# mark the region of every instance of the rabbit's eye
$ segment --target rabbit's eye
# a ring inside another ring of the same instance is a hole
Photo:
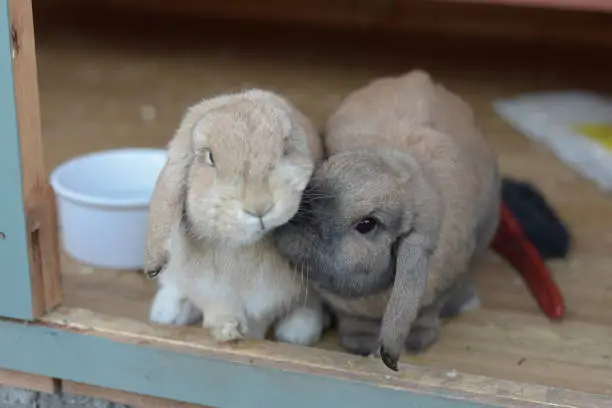
[[[201,154],[200,156],[201,160],[205,162],[205,163],[210,166],[214,168],[215,164],[212,152],[210,149],[204,149]]]
[[[360,234],[367,234],[375,230],[378,225],[378,221],[373,217],[367,217],[358,222],[355,228]]]

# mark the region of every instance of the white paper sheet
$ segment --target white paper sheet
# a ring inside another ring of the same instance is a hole
[[[534,140],[544,143],[563,161],[572,167],[585,177],[596,183],[602,191],[612,192],[612,98],[607,98],[596,94],[577,91],[568,92],[551,92],[525,95],[510,99],[494,101],[494,107],[498,114],[518,130]]]

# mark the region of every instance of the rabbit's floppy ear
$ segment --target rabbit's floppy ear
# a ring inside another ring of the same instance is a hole
[[[317,128],[312,121],[298,110],[294,109],[292,114],[297,125],[302,128],[306,135],[307,142],[311,155],[312,159],[315,163],[319,163],[323,160],[324,152],[322,140]]]
[[[380,356],[385,365],[391,369],[397,371],[397,364],[413,323],[417,317],[421,304],[421,300],[427,286],[430,258],[436,246],[441,222],[441,199],[437,192],[424,178],[421,169],[417,167],[412,170],[405,185],[406,198],[413,204],[406,207],[403,223],[403,230],[395,244],[396,255],[395,278],[390,297],[383,318],[380,335]]]
[[[201,139],[203,135],[201,130],[208,122],[208,114],[219,107],[229,104],[244,96],[231,94],[227,94],[202,100],[188,109],[168,146],[168,159],[158,178],[149,207],[149,223],[146,243],[145,262],[145,273],[150,277],[154,277],[159,274],[167,261],[167,243],[172,225],[180,219],[183,209],[183,202],[185,197],[187,173],[195,155],[194,142],[196,138]]]
[[[157,276],[167,261],[167,242],[173,223],[178,221],[182,214],[187,172],[193,159],[192,132],[198,127],[194,116],[188,113],[168,146],[168,156],[167,161],[158,177],[149,207],[148,228],[146,243],[145,272],[149,277]]]

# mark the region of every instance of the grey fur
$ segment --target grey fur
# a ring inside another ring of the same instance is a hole
[[[500,201],[500,181],[495,157],[474,123],[472,110],[465,102],[436,83],[425,72],[413,71],[400,77],[380,79],[349,95],[328,121],[324,142],[330,157],[316,169],[297,216],[275,232],[276,244],[282,254],[308,273],[313,283],[338,316],[341,343],[349,352],[378,355],[388,367],[395,369],[402,350],[423,351],[438,339],[440,315],[455,316],[477,298],[470,274],[471,266],[487,249],[497,227]],[[355,224],[368,217],[375,217],[379,225],[371,232],[359,233]]]

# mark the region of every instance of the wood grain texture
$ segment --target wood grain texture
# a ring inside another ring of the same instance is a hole
[[[59,392],[60,386],[60,382],[52,378],[16,371],[1,369],[0,367],[0,383],[1,385],[19,388],[51,394]]]
[[[536,402],[577,408],[610,406],[612,398],[612,365],[610,343],[612,336],[612,277],[609,266],[612,262],[612,207],[611,200],[557,159],[552,152],[520,135],[493,113],[491,100],[533,91],[561,89],[586,89],[612,93],[612,63],[604,53],[567,48],[484,46],[458,42],[429,43],[398,37],[395,41],[368,35],[360,38],[355,32],[345,37],[313,32],[262,30],[242,25],[229,34],[223,25],[214,29],[179,20],[174,25],[169,17],[150,21],[134,30],[134,20],[110,30],[81,21],[55,23],[41,15],[39,53],[42,112],[45,137],[54,142],[45,144],[45,161],[54,166],[77,155],[103,149],[125,146],[163,146],[168,140],[186,107],[200,98],[248,86],[262,86],[283,93],[320,126],[348,92],[376,77],[398,73],[417,66],[427,70],[473,105],[483,129],[497,153],[504,174],[533,181],[571,227],[575,240],[570,259],[549,263],[567,299],[568,317],[561,325],[547,322],[515,272],[492,255],[476,271],[484,308],[445,323],[439,344],[421,356],[406,356],[396,377],[377,362],[339,353],[335,335],[331,332],[316,348],[306,349],[270,343],[244,344],[237,349],[215,348],[205,331],[198,328],[163,328],[146,325],[148,310],[156,285],[138,273],[93,269],[63,257],[65,309],[48,317],[49,324],[128,342],[237,361],[305,371],[428,393],[460,395],[471,400],[500,401],[509,406],[538,406]],[[100,18],[118,24],[111,14],[100,14]],[[143,109],[156,115],[142,115]]]
[[[604,12],[608,12],[612,11],[612,3],[608,0],[435,0],[438,1],[455,1],[461,3],[471,2],[478,3],[512,6],[542,7],[549,8],[575,10],[583,10]]]
[[[12,35],[15,96],[16,100],[21,154],[22,180],[29,245],[30,267],[34,317],[38,317],[51,310],[61,302],[61,274],[59,262],[59,252],[55,203],[53,192],[47,181],[43,158],[43,153],[35,43],[31,0],[9,0],[9,7]]]
[[[145,379],[132,379],[122,376],[105,380],[121,389],[129,388],[135,383],[147,383],[149,389],[161,388],[168,390],[169,383],[183,382],[183,387],[191,388],[195,380],[188,374],[195,374],[192,368],[177,377],[178,363],[171,354],[179,352],[201,365],[196,381],[201,389],[217,395],[206,396],[191,390],[176,399],[196,401],[193,396],[198,395],[199,402],[219,406],[244,406],[243,401],[249,401],[247,406],[254,406],[258,403],[268,406],[288,401],[295,407],[329,406],[332,401],[341,406],[370,407],[376,400],[385,402],[385,406],[396,406],[466,407],[500,406],[509,407],[532,407],[557,406],[581,408],[612,407],[612,399],[605,396],[522,382],[506,380],[403,363],[400,373],[392,373],[376,359],[363,358],[336,351],[269,342],[242,342],[236,345],[218,345],[199,328],[191,327],[176,328],[150,325],[125,318],[112,318],[82,309],[60,307],[42,320],[51,329],[65,331],[56,344],[64,343],[64,349],[70,344],[78,355],[85,346],[76,343],[72,333],[91,338],[106,339],[122,344],[140,346],[141,371],[148,373]],[[98,343],[99,372],[92,376],[97,378],[104,377],[109,370],[118,374],[120,367],[110,368],[103,361],[111,358],[114,365],[133,365],[133,357],[122,352],[109,355],[109,346]],[[164,368],[153,369],[142,358],[149,353],[153,366],[158,365],[158,358],[150,350],[160,350],[166,361]],[[238,375],[229,375],[230,367],[250,367]],[[72,362],[58,374],[65,377]],[[267,384],[267,375],[273,376],[275,384]],[[228,401],[242,402],[236,405],[227,405]],[[238,390],[235,381],[243,385]],[[243,395],[223,395],[228,392]],[[119,359],[130,359],[122,363]]]
[[[133,408],[208,408],[201,405],[196,405],[182,402],[159,398],[106,388],[89,385],[71,381],[62,381],[61,383],[63,392],[71,393],[75,395],[82,395],[122,404],[127,405]]]
[[[254,344],[243,343],[236,347],[218,347],[199,331],[182,330],[182,335],[124,319],[110,319],[105,316],[77,309],[58,308],[44,318],[44,323],[25,324],[0,319],[0,348],[7,353],[0,353],[0,366],[120,390],[191,403],[220,407],[245,408],[265,406],[304,408],[315,406],[325,408],[349,407],[370,408],[382,402],[388,408],[403,408],[407,406],[440,408],[531,407],[557,406],[560,400],[568,407],[595,407],[602,400],[600,396],[546,387],[531,387],[519,384],[471,378],[466,391],[449,386],[447,379],[428,370],[406,367],[401,375],[388,375],[388,370],[373,360],[346,359],[344,354],[284,345],[262,343]],[[46,353],[35,353],[42,348]]]

